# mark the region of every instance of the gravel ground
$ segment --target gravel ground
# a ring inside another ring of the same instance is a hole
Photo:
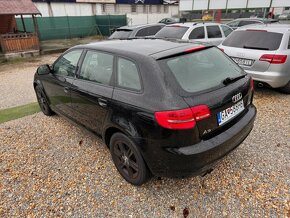
[[[60,54],[53,54],[51,55],[39,56],[35,58],[29,58],[21,61],[17,63],[12,63],[3,65],[0,65],[0,74],[1,78],[0,83],[0,109],[18,106],[33,102],[36,102],[36,97],[32,86],[33,78],[35,72],[38,66],[42,64],[48,64],[52,63]]]
[[[141,187],[134,187],[125,182],[118,174],[111,161],[109,152],[100,139],[92,136],[59,116],[47,117],[40,113],[0,125],[0,217],[183,217],[183,212],[191,217],[290,217],[290,97],[267,89],[256,91],[255,102],[258,109],[258,113],[254,129],[250,135],[241,146],[220,162],[212,173],[202,177],[192,177],[184,179],[154,178]]]

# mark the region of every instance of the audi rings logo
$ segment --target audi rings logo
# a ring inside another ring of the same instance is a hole
[[[232,101],[235,103],[241,99],[242,99],[242,95],[243,94],[239,93],[237,94],[232,97]]]

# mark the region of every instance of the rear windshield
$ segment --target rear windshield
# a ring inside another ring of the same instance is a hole
[[[190,27],[174,26],[167,26],[163,28],[155,35],[155,37],[160,38],[170,38],[181,39],[186,32],[189,28]]]
[[[108,38],[113,39],[125,39],[129,37],[132,31],[133,30],[123,29],[118,29]]]
[[[243,72],[241,68],[222,52],[218,49],[214,47],[204,50],[180,56],[174,57],[160,61],[162,68],[164,67],[170,71],[181,88],[185,91],[190,93],[204,91],[213,88],[222,84],[226,77],[236,77],[242,75]]]
[[[222,45],[227,46],[233,47],[250,49],[267,50],[276,50],[279,48],[283,34],[279,33],[270,32],[258,31],[250,31],[246,30],[248,31],[234,31],[230,36],[226,38]]]

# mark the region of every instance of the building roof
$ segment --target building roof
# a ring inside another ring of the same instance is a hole
[[[34,4],[31,0],[0,0],[0,15],[4,15],[11,14],[20,15],[37,14],[41,14]]]

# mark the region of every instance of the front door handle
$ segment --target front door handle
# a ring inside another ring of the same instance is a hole
[[[98,104],[102,107],[106,107],[107,105],[107,100],[103,99],[104,98],[99,98],[98,100]]]
[[[69,87],[64,87],[64,92],[67,93],[69,92]]]

